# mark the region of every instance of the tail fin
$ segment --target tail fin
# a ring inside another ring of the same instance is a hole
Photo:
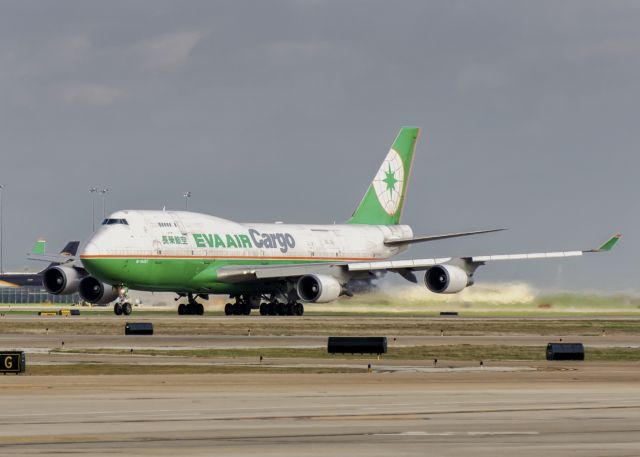
[[[63,255],[76,256],[78,249],[79,245],[79,241],[69,241],[65,246],[59,253]]]
[[[416,144],[419,134],[419,127],[402,127],[385,159],[360,203],[348,221],[351,224],[394,225],[399,223],[405,199]]]
[[[38,239],[32,249],[31,254],[38,255],[43,255],[45,254],[46,246],[46,240],[42,239]]]

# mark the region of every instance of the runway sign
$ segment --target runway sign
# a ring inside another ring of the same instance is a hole
[[[24,352],[20,351],[4,351],[0,353],[0,372],[5,373],[23,373],[25,370],[25,356]]]
[[[125,335],[153,335],[153,323],[126,323],[125,328]]]
[[[329,337],[327,347],[328,353],[335,354],[335,353],[366,354],[383,354],[387,352],[387,341],[386,337]]]

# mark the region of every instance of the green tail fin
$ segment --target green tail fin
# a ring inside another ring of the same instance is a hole
[[[360,203],[347,223],[354,224],[394,225],[399,223],[403,207],[417,140],[419,133],[419,127],[402,127],[385,159]]]

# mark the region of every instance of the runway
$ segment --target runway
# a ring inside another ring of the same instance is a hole
[[[477,320],[454,320],[455,331],[439,335],[440,319],[365,319],[355,316],[337,318],[272,319],[157,319],[158,335],[130,337],[123,334],[124,321],[110,318],[40,320],[20,317],[3,319],[0,347],[27,351],[27,376],[0,376],[0,456],[35,455],[255,456],[386,456],[390,455],[485,456],[637,456],[640,443],[640,364],[637,358],[576,362],[546,362],[544,358],[484,360],[457,358],[433,363],[433,357],[393,358],[394,349],[437,346],[481,347],[476,355],[498,347],[539,347],[542,355],[546,342],[564,338],[584,342],[587,348],[640,348],[636,321],[605,322],[607,334],[599,334],[579,321],[544,322],[529,320],[512,321],[519,334],[497,334],[503,324]],[[348,328],[360,332],[373,325],[388,332],[389,356],[318,357],[327,340],[325,334],[311,334],[312,329],[321,328],[326,332]],[[270,356],[263,359],[232,351],[245,349],[298,348],[302,355]],[[469,334],[482,326],[493,325],[487,334]],[[260,332],[248,336],[248,323]],[[169,367],[181,375],[157,371]],[[189,335],[190,324],[201,333]],[[193,350],[211,351],[195,357]],[[48,372],[73,375],[41,375]],[[215,333],[225,327],[227,334]]]
[[[485,456],[551,456],[570,455],[593,456],[633,456],[640,448],[640,387],[636,382],[591,380],[592,369],[580,371],[520,373],[514,382],[508,373],[444,373],[435,377],[423,374],[391,373],[320,375],[270,375],[126,376],[0,378],[2,409],[0,416],[0,455],[116,455],[267,455],[343,455],[366,456],[410,455]]]

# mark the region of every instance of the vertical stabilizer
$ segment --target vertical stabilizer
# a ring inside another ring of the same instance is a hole
[[[405,198],[416,144],[419,134],[419,127],[402,127],[392,146],[360,203],[347,223],[356,224],[391,225],[399,224]]]

